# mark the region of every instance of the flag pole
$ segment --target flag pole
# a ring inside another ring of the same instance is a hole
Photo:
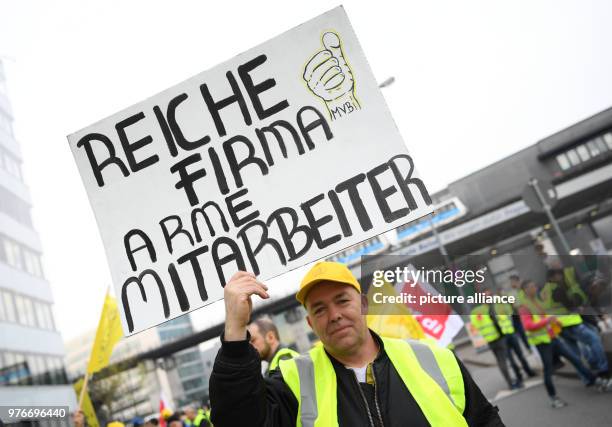
[[[80,409],[81,408],[83,399],[87,388],[88,382],[90,376],[88,371],[89,367],[89,364],[91,360],[91,357],[95,343],[95,337],[94,337],[87,362],[84,380],[82,388],[80,394],[78,404],[78,408]],[[107,290],[105,294],[105,301],[108,294],[109,296],[110,290],[110,285],[108,285]],[[96,332],[97,334],[97,330],[96,328]]]
[[[78,404],[78,409],[80,410],[82,406],[82,404],[87,387],[88,383],[89,375],[86,371],[85,375],[84,380],[80,394]]]

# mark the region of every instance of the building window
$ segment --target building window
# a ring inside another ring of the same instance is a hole
[[[606,151],[608,151],[608,149],[604,140],[603,137],[597,137],[593,142],[597,147],[600,153],[602,153]]]
[[[15,242],[7,238],[3,238],[3,242],[4,252],[6,259],[7,264],[14,268],[23,269],[23,259],[22,261],[20,246]]]
[[[566,170],[570,168],[571,166],[566,154],[562,153],[563,154],[558,155],[556,159],[559,166],[562,170]]]
[[[174,356],[177,361],[178,364],[185,364],[191,362],[197,361],[199,360],[199,356],[198,351],[188,351],[190,352],[179,354],[178,354]]]
[[[24,201],[13,193],[2,186],[0,186],[0,212],[2,212],[9,216],[18,222],[27,226],[32,227],[32,222],[30,214],[30,206]]]
[[[3,296],[4,292],[0,291],[0,321],[7,321],[7,314],[5,308],[4,300]]]
[[[54,327],[52,318],[51,309],[50,305],[42,302],[35,301],[33,302],[35,309],[37,319],[37,323],[40,328],[48,330],[54,330]]]
[[[203,381],[204,380],[200,377],[192,379],[182,382],[182,384],[185,391],[185,392],[202,387],[204,385]]]
[[[6,292],[2,292],[2,297],[4,301],[4,305],[6,317],[6,321],[11,322],[15,322],[17,321],[15,309],[15,303],[13,299],[13,295],[11,293],[4,291]]]
[[[20,295],[15,295],[14,299],[15,301],[15,306],[17,317],[17,322],[21,324],[26,324],[25,306],[24,302],[24,298]]]
[[[38,327],[37,321],[36,320],[36,316],[34,308],[33,302],[30,298],[24,297],[24,301],[26,321],[26,326],[34,327]]]
[[[612,132],[607,132],[598,136],[597,136],[574,148],[567,150],[556,157],[557,162],[561,170],[567,170],[572,167],[577,166],[581,163],[589,161],[609,151],[612,151]]]
[[[587,146],[592,157],[595,157],[599,155],[600,153],[600,148],[599,148],[594,140],[592,140],[587,143]]]
[[[0,235],[1,244],[0,245],[0,260],[3,261],[10,266],[21,270],[33,276],[44,278],[44,273],[42,269],[42,263],[39,254],[26,247],[23,246],[6,236]]]
[[[580,164],[580,160],[578,155],[574,149],[571,149],[567,151],[567,155],[572,166],[576,166]]]
[[[578,146],[576,150],[579,156],[581,161],[584,162],[588,161],[590,158],[589,151],[588,151],[586,146],[584,144],[579,146]]]
[[[193,364],[195,365],[183,366],[178,367],[178,373],[180,378],[184,378],[193,377],[199,375],[201,375],[202,371],[202,366],[199,364]]]
[[[23,251],[23,255],[25,264],[25,271],[34,276],[41,277],[43,276],[42,271],[40,260],[39,256],[31,251],[30,251],[22,247]]]

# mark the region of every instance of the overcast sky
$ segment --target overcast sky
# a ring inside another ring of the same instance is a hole
[[[15,118],[15,133],[24,151],[24,176],[33,196],[35,225],[43,241],[45,271],[54,291],[56,323],[66,340],[96,326],[103,294],[111,279],[95,220],[66,139],[68,135],[236,55],[340,4],[334,1],[223,1],[54,1],[0,0],[0,54],[4,59]],[[347,0],[343,3],[378,81],[394,75],[397,83],[383,90],[391,111],[419,171],[431,192],[612,105],[612,1],[432,1],[372,2]],[[202,308],[194,316],[199,326],[211,321],[212,309]],[[296,286],[297,275],[278,280]]]

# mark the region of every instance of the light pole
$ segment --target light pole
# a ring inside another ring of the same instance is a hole
[[[392,76],[383,81],[384,82],[379,83],[378,87],[382,89],[391,85],[395,82],[395,77]]]

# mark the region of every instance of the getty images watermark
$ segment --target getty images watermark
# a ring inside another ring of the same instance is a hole
[[[411,265],[402,267],[396,267],[390,270],[375,270],[372,274],[372,286],[377,289],[368,294],[374,304],[399,304],[415,306],[425,306],[429,304],[484,304],[514,304],[516,299],[514,295],[493,295],[486,292],[476,292],[469,295],[450,293],[444,293],[439,291],[430,284],[434,283],[443,286],[453,286],[459,288],[469,285],[475,285],[477,289],[485,280],[486,269],[470,270],[457,269],[451,270],[431,270],[423,268],[416,268]],[[389,292],[389,288],[383,289],[385,285],[392,286],[395,292]],[[431,287],[435,291],[431,293]]]
[[[460,257],[455,268],[444,267],[434,268],[417,264],[418,258],[413,261],[406,257],[397,255],[365,256],[361,259],[361,278],[362,290],[368,301],[367,314],[400,314],[415,313],[436,315],[461,314],[470,314],[473,308],[482,304],[515,306],[528,305],[532,303],[546,314],[612,315],[612,257],[604,255],[590,255],[568,256],[558,255],[542,256],[524,251],[518,254],[508,253],[494,259],[487,259],[477,255]],[[504,308],[512,311],[512,306]]]

